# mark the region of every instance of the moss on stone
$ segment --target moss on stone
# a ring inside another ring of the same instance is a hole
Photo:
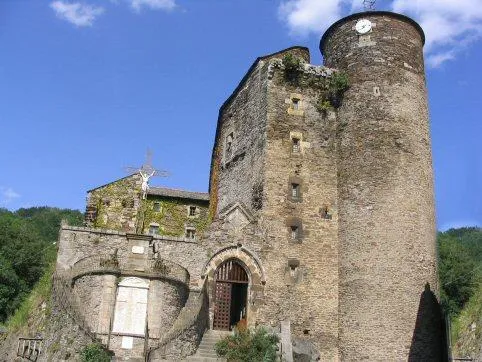
[[[157,199],[151,199],[143,200],[140,212],[144,214],[139,216],[143,221],[143,233],[147,233],[150,225],[154,223],[159,225],[159,234],[167,236],[184,236],[185,232],[185,227],[195,227],[197,235],[201,235],[207,226],[208,222],[207,208],[194,201],[190,203],[185,200],[177,199],[170,199],[161,198]],[[200,212],[196,217],[192,217],[188,216],[188,207],[192,205],[199,208]],[[154,203],[159,203],[160,208],[158,212],[154,210]]]

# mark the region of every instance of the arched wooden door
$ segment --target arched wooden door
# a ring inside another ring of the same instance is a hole
[[[246,318],[247,297],[249,278],[243,266],[234,259],[231,259],[220,265],[216,271],[215,276],[214,317],[213,328],[219,330],[229,330],[241,320]]]

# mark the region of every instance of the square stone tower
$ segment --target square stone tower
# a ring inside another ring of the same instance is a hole
[[[207,238],[214,249],[235,243],[253,252],[266,274],[256,300],[250,291],[248,319],[251,323],[273,324],[289,318],[294,336],[312,341],[321,353],[321,360],[441,360],[443,352],[442,323],[436,295],[437,291],[433,180],[423,54],[424,34],[419,25],[405,16],[388,12],[369,12],[352,15],[337,22],[323,35],[320,47],[327,67],[312,66],[307,48],[295,47],[257,59],[220,111],[211,167],[210,198],[211,215],[217,220],[226,219],[226,212],[237,204],[249,213],[254,229],[237,228],[235,233],[219,233],[220,226],[214,223]]]

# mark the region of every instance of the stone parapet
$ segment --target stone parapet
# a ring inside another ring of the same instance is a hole
[[[142,263],[137,263],[133,264],[129,260],[117,259],[116,254],[106,254],[102,255],[95,255],[86,257],[76,262],[70,270],[70,275],[72,280],[80,278],[86,275],[101,274],[115,274],[125,276],[136,276],[151,279],[165,279],[182,283],[188,286],[190,277],[188,271],[178,264],[162,259],[149,259]]]

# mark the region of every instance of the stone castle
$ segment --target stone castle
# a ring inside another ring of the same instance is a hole
[[[78,302],[80,314],[88,329],[121,360],[181,360],[201,355],[198,346],[212,330],[228,331],[240,322],[252,327],[260,325],[281,331],[280,347],[284,360],[359,361],[439,361],[444,359],[443,325],[436,297],[438,289],[432,164],[423,55],[424,34],[419,25],[406,16],[388,12],[374,11],[350,15],[333,24],[324,34],[319,44],[326,66],[311,65],[308,48],[294,47],[257,59],[220,109],[212,155],[209,194],[153,187],[143,196],[141,175],[135,174],[89,191],[85,227],[61,226],[57,273],[63,277]],[[296,354],[299,345],[310,346],[310,354]]]

